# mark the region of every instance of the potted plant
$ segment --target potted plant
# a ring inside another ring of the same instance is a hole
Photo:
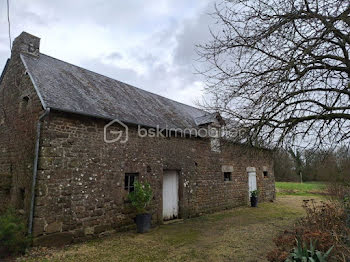
[[[135,180],[134,187],[134,191],[129,193],[128,198],[131,202],[132,206],[136,208],[137,214],[135,220],[135,222],[137,226],[137,232],[140,233],[144,233],[149,231],[150,230],[151,222],[151,214],[147,212],[147,208],[152,198],[152,191],[151,187],[149,183],[143,183],[136,181]]]
[[[257,207],[258,203],[258,195],[259,191],[258,190],[254,190],[250,192],[250,197],[251,207]]]

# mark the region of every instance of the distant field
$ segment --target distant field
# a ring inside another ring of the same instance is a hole
[[[302,183],[290,182],[276,182],[276,189],[278,194],[281,195],[299,195],[303,196],[316,195],[321,195],[325,193],[326,186],[324,183],[320,182],[306,182]]]

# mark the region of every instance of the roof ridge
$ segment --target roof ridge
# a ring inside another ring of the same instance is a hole
[[[177,101],[166,97],[149,91],[135,86],[124,82],[102,74],[80,66],[74,64],[57,58],[43,53],[39,53],[39,56],[42,55],[56,60],[60,62],[65,63],[70,65],[90,72],[110,79],[131,87],[143,91],[141,92],[146,92],[153,95],[163,98],[176,103],[181,104],[194,109],[202,111],[206,114],[211,113],[202,109],[186,104],[182,102]]]
[[[207,111],[165,97],[134,86],[84,68],[41,53],[37,58],[29,55],[21,54],[21,58],[34,85],[37,90],[40,99],[41,94],[43,107],[54,108],[57,110],[92,116],[103,116],[112,119],[122,119],[126,120],[130,123],[136,123],[145,126],[166,126],[170,128],[191,128],[197,126],[196,122],[197,117],[207,116],[203,121],[211,121],[211,114]]]

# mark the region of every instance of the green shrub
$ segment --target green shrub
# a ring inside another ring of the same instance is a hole
[[[4,214],[0,216],[0,256],[5,257],[3,256],[15,255],[21,253],[23,253],[30,242],[30,239],[26,235],[25,226],[21,218],[18,217],[13,209],[8,209]]]
[[[254,191],[250,191],[251,195],[251,197],[258,197],[259,193],[259,190],[252,190]]]
[[[333,246],[326,252],[324,253],[315,249],[315,246],[311,240],[310,241],[310,247],[308,248],[304,245],[301,244],[301,241],[296,240],[297,245],[294,249],[290,256],[285,262],[326,262],[328,257],[331,252],[333,248]]]
[[[132,206],[134,206],[135,207],[138,214],[146,213],[146,209],[150,202],[152,198],[152,191],[151,187],[149,183],[146,183],[142,184],[141,182],[135,181],[134,186],[134,191],[130,193],[129,192],[128,198],[131,202]]]

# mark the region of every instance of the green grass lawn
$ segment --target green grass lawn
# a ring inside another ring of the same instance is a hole
[[[321,195],[325,194],[326,186],[326,184],[321,182],[306,182],[302,183],[292,182],[277,182],[275,183],[277,192],[279,195],[299,195],[304,196]]]
[[[18,258],[17,262],[111,262],[127,262],[131,261],[140,262],[161,262],[165,261],[172,262],[198,262],[207,261],[211,262],[252,261],[266,262],[267,252],[275,248],[273,238],[279,233],[294,224],[296,219],[305,214],[301,206],[305,197],[301,196],[279,196],[275,202],[259,203],[258,209],[245,206],[211,214],[204,215],[200,217],[185,220],[181,223],[156,226],[148,234],[137,234],[133,231],[117,233],[109,237],[94,240],[84,243],[71,245],[61,249],[34,248],[25,256]]]

